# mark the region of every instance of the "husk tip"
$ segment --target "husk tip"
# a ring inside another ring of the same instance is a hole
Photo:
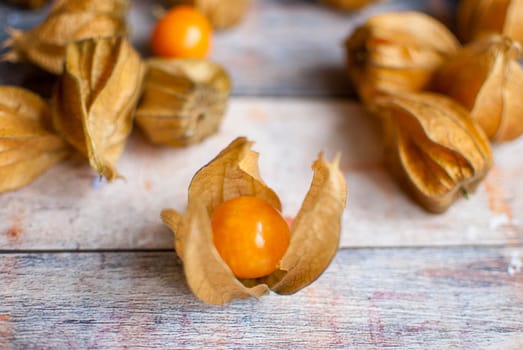
[[[173,232],[176,231],[181,221],[182,217],[182,215],[177,211],[173,209],[167,208],[161,211],[160,217],[166,226],[168,226]]]

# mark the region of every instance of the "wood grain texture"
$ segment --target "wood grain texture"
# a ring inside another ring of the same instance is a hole
[[[305,0],[282,1],[278,0],[255,0],[252,7],[241,24],[229,30],[215,33],[213,48],[211,59],[221,63],[230,73],[234,82],[233,94],[247,96],[354,96],[344,70],[344,52],[342,48],[343,41],[356,25],[372,14],[385,11],[411,9],[424,11],[443,19],[450,17],[453,1],[445,0],[417,1],[413,0],[387,1],[370,6],[361,11],[347,13],[333,10],[321,5],[317,1]],[[161,6],[164,2],[157,0],[134,0],[129,17],[133,41],[145,57],[149,55],[148,44],[151,30],[155,19],[152,9]],[[50,95],[51,77],[27,65],[0,63],[0,84],[26,85],[46,96]],[[5,27],[10,26],[17,28],[31,28],[41,21],[45,16],[47,9],[39,11],[21,11],[9,6],[0,4],[0,42],[6,38]]]
[[[359,105],[338,100],[271,99],[234,98],[220,133],[201,144],[183,150],[150,146],[137,132],[131,139],[117,168],[127,179],[110,184],[100,183],[96,174],[84,163],[77,161],[64,162],[46,173],[29,186],[18,191],[0,195],[0,250],[33,249],[171,249],[173,237],[159,219],[161,209],[169,207],[181,211],[185,209],[188,185],[194,173],[236,137],[244,134],[256,143],[253,149],[260,153],[261,176],[280,196],[285,216],[293,217],[297,212],[313,178],[310,166],[321,150],[330,161],[338,150],[342,153],[341,166],[349,185],[348,205],[343,218],[342,247],[519,244],[523,243],[523,184],[520,180],[523,164],[514,161],[514,156],[523,152],[523,139],[495,148],[495,167],[478,191],[467,200],[460,200],[443,215],[428,214],[404,195],[381,166],[381,149],[377,127]]]
[[[523,247],[507,249],[482,248],[414,249],[368,249],[340,251],[327,272],[311,286],[291,296],[267,295],[258,300],[236,301],[224,306],[208,306],[195,299],[186,286],[180,265],[171,252],[132,253],[14,254],[0,255],[0,349],[36,348],[41,349],[163,348],[206,349],[223,348],[258,349],[521,349],[523,342],[523,274],[521,268]]]

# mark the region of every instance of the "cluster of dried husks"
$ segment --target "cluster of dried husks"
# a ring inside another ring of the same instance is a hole
[[[386,163],[391,172],[416,201],[429,211],[444,212],[456,199],[473,191],[490,170],[493,161],[490,142],[510,141],[523,133],[523,119],[520,112],[523,108],[523,72],[518,62],[522,53],[516,28],[523,9],[522,1],[474,1],[460,2],[457,19],[461,38],[468,41],[463,47],[446,27],[433,18],[421,13],[411,12],[386,13],[372,17],[348,37],[346,44],[348,72],[361,99],[371,113],[378,117],[383,127]]]

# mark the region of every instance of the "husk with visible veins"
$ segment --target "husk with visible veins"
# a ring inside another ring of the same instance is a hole
[[[355,10],[360,9],[366,6],[376,2],[383,1],[381,0],[321,0],[321,2],[327,5],[340,9],[349,11],[351,10]]]
[[[53,122],[57,131],[72,145],[89,160],[90,165],[102,176],[110,181],[120,176],[114,166],[124,148],[126,140],[132,128],[134,111],[140,94],[144,71],[144,65],[138,54],[124,37],[89,39],[67,45],[65,69],[53,96],[52,104]]]
[[[203,15],[207,17],[215,29],[226,29],[236,25],[241,21],[251,5],[252,0],[170,0],[169,2],[173,5],[178,5],[183,4],[196,7]]]
[[[49,107],[43,99],[31,92],[18,87],[0,86],[0,192],[3,192],[20,188],[30,183],[49,168],[62,159],[69,153],[69,147],[64,141],[52,132],[51,128]]]
[[[523,0],[461,0],[457,12],[457,29],[460,39],[465,42],[469,42],[483,36],[493,34],[502,34],[508,36],[517,41],[523,43],[523,6]]]
[[[43,6],[49,2],[49,0],[5,0],[9,3],[19,6],[31,9],[37,9]]]
[[[123,35],[127,34],[127,25],[121,7],[115,4],[121,5],[122,1],[98,1],[76,0],[74,1],[63,1],[56,4],[48,16],[41,24],[25,32],[20,30],[11,28],[6,29],[10,37],[3,45],[11,48],[1,59],[13,62],[22,61],[29,61],[43,69],[55,74],[62,73],[66,46],[70,43],[87,38],[104,37]],[[112,9],[111,13],[106,11]]]
[[[228,75],[222,67],[206,60],[188,59],[149,59],[147,63],[147,72],[144,84],[144,91],[136,112],[136,121],[147,137],[153,143],[174,146],[185,146],[199,142],[217,132],[227,107],[227,102],[231,87],[231,83]]]
[[[413,12],[392,12],[374,16],[368,19],[366,23],[354,30],[345,42],[348,72],[359,95],[367,106],[372,106],[373,101],[379,96],[403,92],[419,91],[427,86],[434,70],[459,49],[459,42],[445,26],[433,18],[421,13]]]
[[[187,212],[183,215],[172,209],[162,210],[162,219],[175,233],[175,248],[183,263],[188,284],[198,298],[207,303],[222,304],[236,298],[258,297],[272,289],[278,293],[286,294],[295,292],[306,286],[319,277],[329,264],[339,245],[341,216],[346,202],[346,186],[344,178],[338,167],[338,159],[331,163],[326,162],[321,155],[313,165],[314,175],[311,187],[291,228],[291,241],[288,249],[281,261],[279,270],[266,277],[258,279],[242,280],[237,279],[219,255],[212,241],[212,231],[210,218],[214,209],[224,201],[243,195],[255,196],[266,201],[280,211],[280,201],[276,194],[260,179],[258,168],[258,154],[250,150],[252,143],[244,138],[238,138],[195,175],[189,188],[189,200]]]
[[[456,199],[473,191],[488,172],[492,164],[492,154],[487,137],[462,106],[445,96],[427,93],[410,93],[381,99],[377,104],[377,112],[383,123],[386,149],[385,157],[390,170],[404,188],[427,210],[436,213],[445,211]]]
[[[493,35],[471,43],[459,51],[457,55],[447,61],[434,75],[433,86],[434,90],[449,96],[460,103],[470,111],[471,117],[478,122],[491,140],[498,142],[511,140],[523,134],[523,71],[517,60],[522,57],[522,49],[519,44],[508,37]]]

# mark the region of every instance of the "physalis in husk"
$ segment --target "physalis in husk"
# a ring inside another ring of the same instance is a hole
[[[70,149],[64,141],[54,133],[51,124],[51,114],[47,102],[37,95],[27,90],[18,87],[8,86],[0,86],[0,192],[18,189],[30,183],[49,168],[65,157],[70,153]]]
[[[339,168],[339,157],[332,162],[326,162],[321,154],[312,166],[314,174],[311,186],[295,219],[294,219],[287,234],[277,215],[266,207],[272,207],[277,212],[282,211],[279,197],[260,178],[258,167],[258,154],[251,150],[252,143],[242,137],[235,140],[214,159],[195,174],[189,187],[188,206],[184,216],[173,209],[164,209],[161,215],[164,222],[175,234],[175,250],[183,262],[185,274],[189,286],[198,298],[207,303],[222,304],[236,298],[259,297],[271,290],[280,294],[290,294],[298,291],[316,280],[327,267],[337,251],[340,235],[341,217],[345,207],[347,191],[344,177]],[[239,227],[245,229],[245,238],[240,232],[225,234],[218,232],[221,226],[231,224],[228,220],[232,217],[234,222],[240,220]],[[242,249],[252,250],[253,254],[242,254]],[[256,247],[267,247],[268,252],[259,251]],[[247,216],[260,214],[251,220]],[[271,228],[265,232],[263,225]],[[289,235],[288,248],[285,237]],[[229,201],[238,202],[231,205]]]
[[[112,37],[91,39],[72,43],[67,46],[64,72],[60,78],[52,100],[53,123],[58,133],[88,159],[91,166],[102,176],[110,181],[120,176],[114,166],[123,151],[127,139],[132,129],[134,112],[141,93],[144,70],[144,65],[140,57],[125,37]]]
[[[10,37],[3,45],[11,48],[2,58],[10,62],[28,61],[53,74],[59,74],[63,71],[65,51],[68,44],[81,39],[115,36],[127,34],[127,26],[125,16],[128,5],[128,0],[62,0],[55,3],[46,19],[35,27],[25,32],[20,30],[11,28],[6,29]]]
[[[386,148],[385,157],[389,169],[407,191],[427,210],[433,212],[443,212],[457,199],[473,192],[492,166],[492,155],[489,141],[480,126],[474,121],[463,107],[449,98],[441,95],[426,93],[406,93],[399,95],[386,97],[377,101],[377,113],[382,123]]]
[[[225,70],[220,66],[207,60],[195,59],[166,59],[154,58],[146,61],[147,73],[144,82],[144,91],[136,112],[136,121],[151,143],[175,146],[186,146],[200,142],[218,131],[220,125],[227,106],[228,99],[231,88],[231,81]]]
[[[472,118],[479,123],[491,141],[497,142],[508,141],[519,137],[523,132],[523,70],[518,62],[523,56],[523,50],[520,44],[508,37],[497,35],[492,35],[470,43],[442,65],[434,74],[432,88],[436,91],[452,98],[461,104],[469,111]]]
[[[355,29],[345,42],[348,72],[355,87],[360,97],[367,107],[372,107],[374,99],[380,96],[402,92],[411,92],[421,90],[428,86],[433,72],[449,57],[456,53],[460,46],[457,40],[446,27],[435,19],[422,13],[414,12],[391,12],[372,16],[361,26]]]

